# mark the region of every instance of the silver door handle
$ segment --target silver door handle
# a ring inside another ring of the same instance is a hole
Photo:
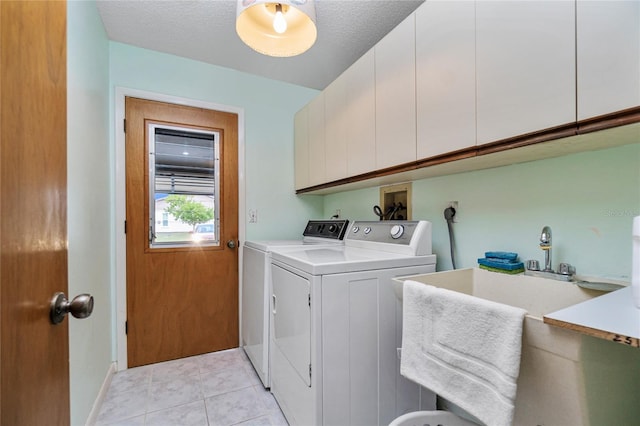
[[[272,294],[272,313],[275,315],[277,313],[276,304],[277,299],[275,294]]]
[[[235,249],[236,247],[236,241],[234,240],[230,240],[227,242],[227,246],[232,249]]]
[[[90,316],[93,310],[94,300],[92,296],[88,294],[81,294],[77,296],[70,302],[67,299],[66,295],[61,292],[57,292],[51,300],[50,309],[50,319],[53,324],[57,324],[63,321],[64,317],[70,312],[75,318],[86,318]]]

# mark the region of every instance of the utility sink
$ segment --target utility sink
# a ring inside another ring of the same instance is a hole
[[[640,393],[640,350],[543,323],[543,315],[601,296],[603,292],[582,288],[572,283],[530,276],[502,274],[474,268],[397,278],[392,281],[398,300],[402,300],[402,288],[404,280],[411,280],[522,308],[528,312],[524,322],[523,345],[514,419],[514,425],[635,425],[640,417],[640,405],[637,400]]]

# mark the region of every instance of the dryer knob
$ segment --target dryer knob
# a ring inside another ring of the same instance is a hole
[[[395,225],[391,228],[390,232],[391,236],[393,239],[397,239],[401,237],[404,233],[404,229],[403,225]]]

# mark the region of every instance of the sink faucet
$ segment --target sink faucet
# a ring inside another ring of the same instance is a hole
[[[576,272],[575,267],[568,263],[560,263],[558,272],[555,272],[552,268],[551,256],[552,238],[551,228],[548,226],[544,226],[541,233],[539,246],[545,253],[544,269],[541,270],[538,260],[528,260],[526,263],[525,275],[528,275],[565,281],[572,281]]]
[[[554,272],[552,268],[551,259],[552,236],[551,232],[551,228],[548,226],[544,226],[540,238],[540,247],[545,253],[545,264],[543,272]]]

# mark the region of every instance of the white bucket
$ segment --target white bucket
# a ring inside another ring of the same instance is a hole
[[[445,411],[418,411],[405,414],[392,421],[389,426],[477,426],[476,424],[461,418],[451,412]]]

